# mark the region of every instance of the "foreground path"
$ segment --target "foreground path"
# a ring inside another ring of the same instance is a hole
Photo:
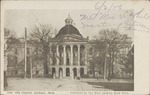
[[[79,80],[62,79],[50,79],[46,78],[34,79],[19,79],[12,78],[8,79],[8,87],[5,88],[5,90],[10,91],[102,91],[109,90],[111,89],[106,89],[102,86],[96,86],[96,85],[94,86],[90,85],[83,81]]]

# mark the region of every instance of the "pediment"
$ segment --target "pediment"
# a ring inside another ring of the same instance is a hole
[[[65,37],[62,39],[67,40],[72,40],[76,41],[81,40],[81,39],[73,37]]]
[[[78,42],[79,41],[80,42],[87,41],[87,39],[76,36],[66,36],[59,38],[60,41],[73,42]]]

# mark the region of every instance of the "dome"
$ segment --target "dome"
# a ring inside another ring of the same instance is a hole
[[[79,36],[82,37],[82,36],[78,30],[77,28],[72,25],[65,25],[65,26],[61,28],[57,35],[54,37],[61,37],[59,36],[69,35],[67,34],[71,35],[74,34]]]
[[[60,30],[56,36],[54,37],[60,37],[61,35],[61,37],[65,35],[69,35],[67,34],[72,35],[73,34],[77,36],[82,37],[82,36],[76,27],[75,28],[72,24],[73,21],[70,15],[70,13],[67,18],[65,20],[66,25],[60,29]]]

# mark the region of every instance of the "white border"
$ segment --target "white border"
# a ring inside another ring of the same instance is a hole
[[[150,88],[149,87],[149,65],[149,57],[150,59],[149,53],[150,49],[149,44],[149,32],[143,32],[135,31],[134,34],[135,52],[135,70],[134,68],[135,72],[134,89],[136,91],[128,91],[130,95],[131,94],[148,94]],[[4,60],[4,55],[3,57],[4,51],[4,42],[2,39],[4,39],[3,35],[4,27],[4,10],[9,9],[84,9],[91,9],[95,8],[92,6],[94,5],[96,1],[2,1],[1,4],[2,4],[1,15],[1,53],[1,64],[3,64]],[[135,11],[141,8],[142,7],[146,8],[147,12],[150,12],[149,2],[143,1],[128,1],[126,2],[122,1],[118,1],[114,3],[123,3],[125,7],[123,8],[128,9],[134,9]],[[2,93],[6,93],[3,88],[3,73],[4,65],[1,65],[1,77],[2,75],[1,82],[1,87]],[[67,91],[56,91],[56,94],[71,94]],[[150,22],[146,21],[141,21],[143,22],[150,26]],[[137,19],[136,19],[134,20],[139,20]],[[92,92],[97,92],[95,91],[94,91]],[[122,91],[120,92],[125,92],[123,91]],[[111,92],[110,90],[109,92]],[[60,7],[57,7],[58,6]]]

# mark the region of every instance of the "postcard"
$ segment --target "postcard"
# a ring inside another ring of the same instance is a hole
[[[39,95],[121,95],[150,94],[150,82],[149,78],[150,74],[150,54],[150,12],[149,1],[123,1],[115,0],[117,1],[105,0],[84,0],[70,1],[60,0],[52,1],[43,0],[27,1],[20,0],[16,1],[1,1],[1,70],[1,95],[33,95],[31,94]]]

